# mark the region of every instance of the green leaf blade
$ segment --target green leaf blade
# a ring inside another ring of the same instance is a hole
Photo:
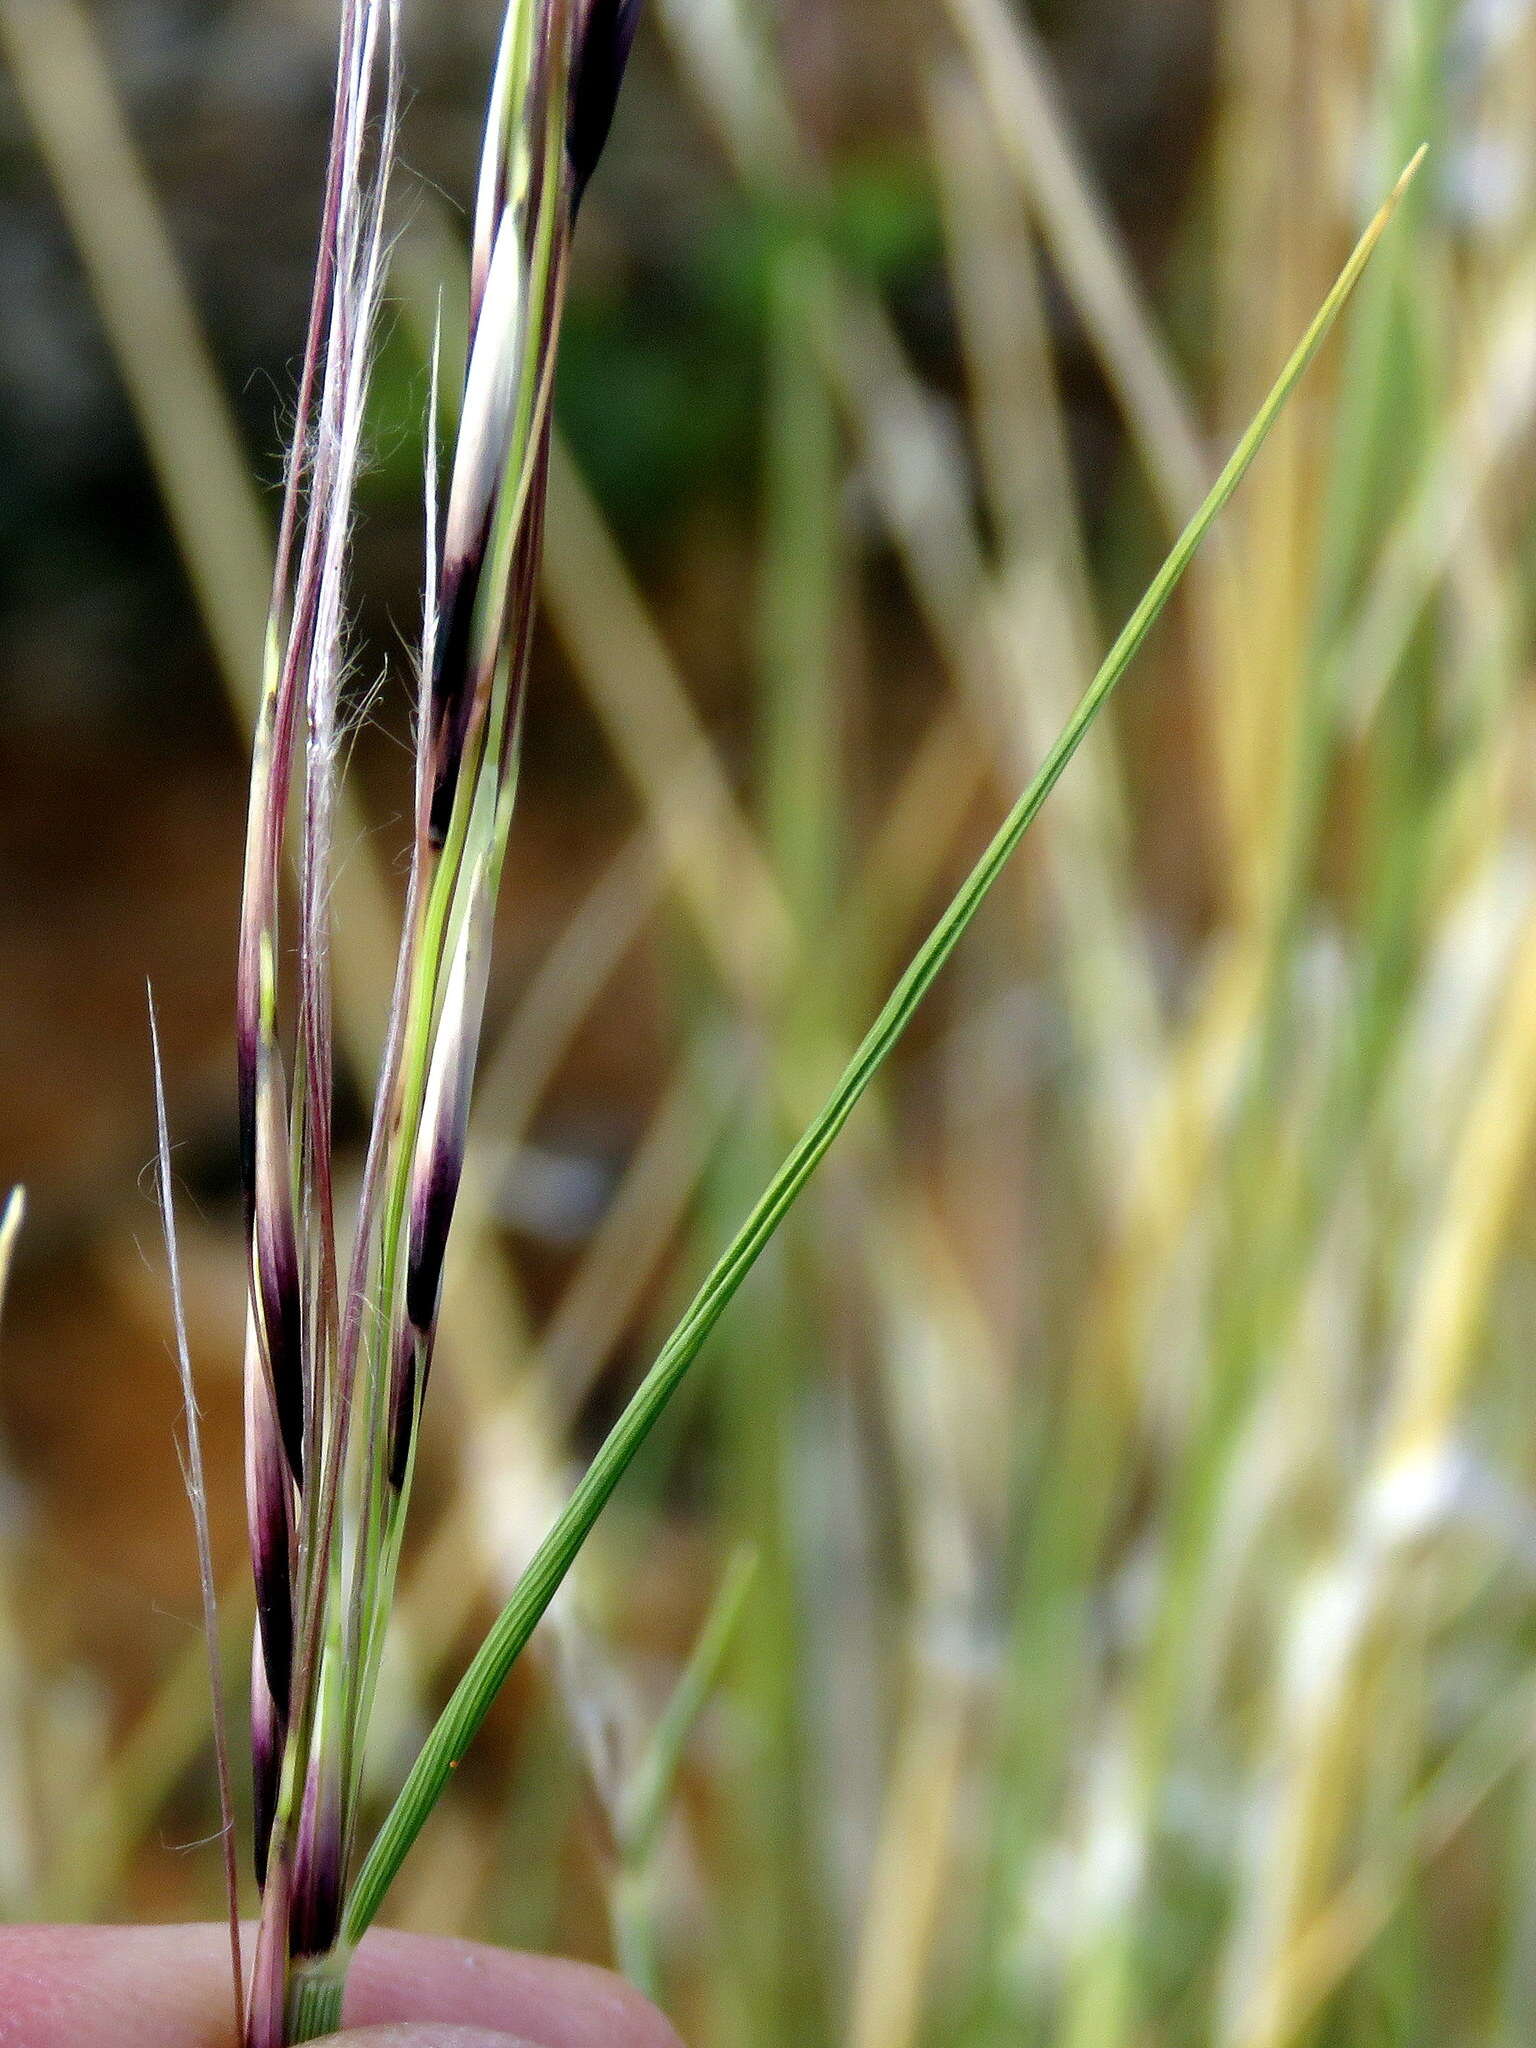
[[[720,1316],[848,1120],[1141,647],[1211,526],[1241,481],[1352,292],[1425,152],[1419,150],[1370,224],[1233,452],[1136,607],[1043,763],[904,972],[823,1107],[791,1150],[746,1222],[716,1264],[582,1478],[475,1656],[428,1738],[362,1866],[347,1903],[345,1938],[354,1944],[375,1918],[391,1881],[612,1493],[697,1356]]]

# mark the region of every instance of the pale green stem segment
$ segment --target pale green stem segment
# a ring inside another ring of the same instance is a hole
[[[619,1859],[614,1916],[614,1935],[618,1966],[629,1981],[651,1998],[659,1997],[654,1904],[657,1882],[653,1859],[672,1803],[687,1746],[734,1642],[757,1568],[757,1555],[744,1547],[731,1560],[703,1629],[624,1794],[617,1822]]]
[[[341,2028],[346,1971],[350,1956],[347,1951],[337,1950],[324,1958],[294,1965],[290,1973],[287,2038],[294,2044],[307,2043],[335,2033]]]
[[[1211,525],[1241,480],[1352,291],[1424,153],[1420,149],[1361,238],[1326,299],[1197,512],[1183,531],[1035,776],[902,976],[822,1109],[790,1152],[745,1224],[709,1275],[580,1482],[463,1677],[425,1743],[348,1896],[344,1939],[355,1944],[377,1913],[390,1883],[476,1733],[507,1674],[552,1600],[603,1507],[687,1372],[719,1317],[847,1121],[1144,641]]]
[[[620,1824],[623,1851],[628,1859],[644,1858],[652,1850],[665,1819],[689,1738],[716,1682],[735,1636],[757,1569],[757,1556],[745,1547],[733,1556],[704,1626],[625,1794]]]

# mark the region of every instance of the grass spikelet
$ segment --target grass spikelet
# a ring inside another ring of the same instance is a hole
[[[267,669],[253,762],[237,1003],[243,1169],[250,1259],[250,1333],[246,1387],[248,1504],[258,1615],[252,1703],[262,1921],[246,2031],[248,2048],[278,2048],[335,2024],[347,1959],[338,1943],[369,1717],[398,1562],[419,1418],[435,1341],[444,1256],[463,1169],[493,917],[512,810],[542,526],[554,352],[575,206],[607,132],[636,9],[515,0],[504,19],[479,180],[468,360],[439,531],[434,361],[413,843],[391,1013],[345,1273],[338,1255],[331,1158],[332,1032],[328,916],[345,648],[348,546],[382,273],[398,93],[395,9],[383,0],[348,0],[343,17],[334,124],[314,297],[281,523]],[[290,820],[299,820],[297,924],[291,962],[278,923]],[[285,976],[292,967],[292,1025],[284,1048]]]

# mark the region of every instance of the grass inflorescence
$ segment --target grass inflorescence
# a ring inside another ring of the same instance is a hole
[[[552,377],[569,242],[579,200],[605,136],[634,24],[630,6],[524,3],[508,8],[495,72],[475,211],[467,364],[441,517],[430,434],[414,834],[394,994],[349,1250],[337,1225],[333,1159],[334,1033],[330,976],[331,891],[346,645],[348,554],[387,244],[386,219],[400,98],[395,10],[388,0],[351,0],[344,10],[330,164],[295,437],[279,531],[273,610],[253,766],[238,992],[242,1164],[251,1273],[247,1387],[247,1492],[258,1607],[252,1685],[255,1857],[263,1904],[246,2027],[252,2048],[310,2037],[333,2023],[346,1959],[341,1941],[366,1736],[398,1563],[419,1419],[434,1355],[445,1247],[463,1173],[469,1096],[481,1029],[491,928],[513,803],[542,528]],[[286,950],[279,928],[292,819],[298,826],[296,936]],[[293,973],[291,1041],[283,1046],[284,971]]]
[[[636,19],[634,8],[521,0],[505,16],[482,155],[470,260],[467,364],[441,521],[428,431],[427,573],[419,667],[415,826],[394,997],[349,1253],[338,1248],[332,1145],[334,1062],[328,933],[349,536],[380,291],[399,88],[393,10],[379,0],[355,0],[344,13],[331,161],[294,451],[280,529],[274,610],[254,761],[239,981],[240,1103],[251,1280],[247,1388],[248,1498],[259,1607],[252,1687],[256,1855],[263,1905],[246,2028],[251,2048],[309,2038],[335,2022],[347,1957],[610,1496],[735,1293],[841,1131],[1132,660],[1359,277],[1399,195],[1379,214],[1005,822],[898,983],[837,1083],[716,1265],[543,1543],[442,1715],[356,1875],[351,1878],[366,1743],[439,1317],[444,1255],[462,1177],[491,936],[516,782],[548,472],[551,392],[571,229],[610,119]],[[278,928],[290,815],[299,820],[297,937],[285,956]],[[280,968],[288,958],[296,979],[290,1047],[282,1047]]]

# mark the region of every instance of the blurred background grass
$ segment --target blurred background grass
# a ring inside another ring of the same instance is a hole
[[[1525,0],[654,0],[609,157],[587,205],[564,347],[543,635],[450,1302],[377,1756],[383,1796],[588,1449],[1064,711],[1302,328],[1364,218],[1420,139],[1432,157],[1340,337],[1318,364],[1107,722],[1053,798],[893,1073],[757,1274],[627,1484],[392,1902],[408,1923],[606,1957],[620,1954],[703,2048],[1484,2043],[1513,2048],[1536,2024],[1536,818],[1530,656],[1532,411],[1536,411],[1536,26]],[[0,1175],[31,1193],[8,1299],[0,1389],[0,1913],[183,1917],[217,1910],[194,1556],[178,1475],[166,1292],[145,1171],[154,1139],[142,982],[151,976],[165,1039],[232,1670],[246,1657],[238,1454],[240,1256],[229,997],[243,816],[244,707],[258,650],[272,489],[303,320],[335,33],[319,0],[0,0]],[[379,1031],[406,799],[401,651],[418,601],[420,419],[439,293],[451,333],[494,9],[407,9],[407,200],[359,539],[357,809],[338,897],[342,1014],[356,1074]]]

